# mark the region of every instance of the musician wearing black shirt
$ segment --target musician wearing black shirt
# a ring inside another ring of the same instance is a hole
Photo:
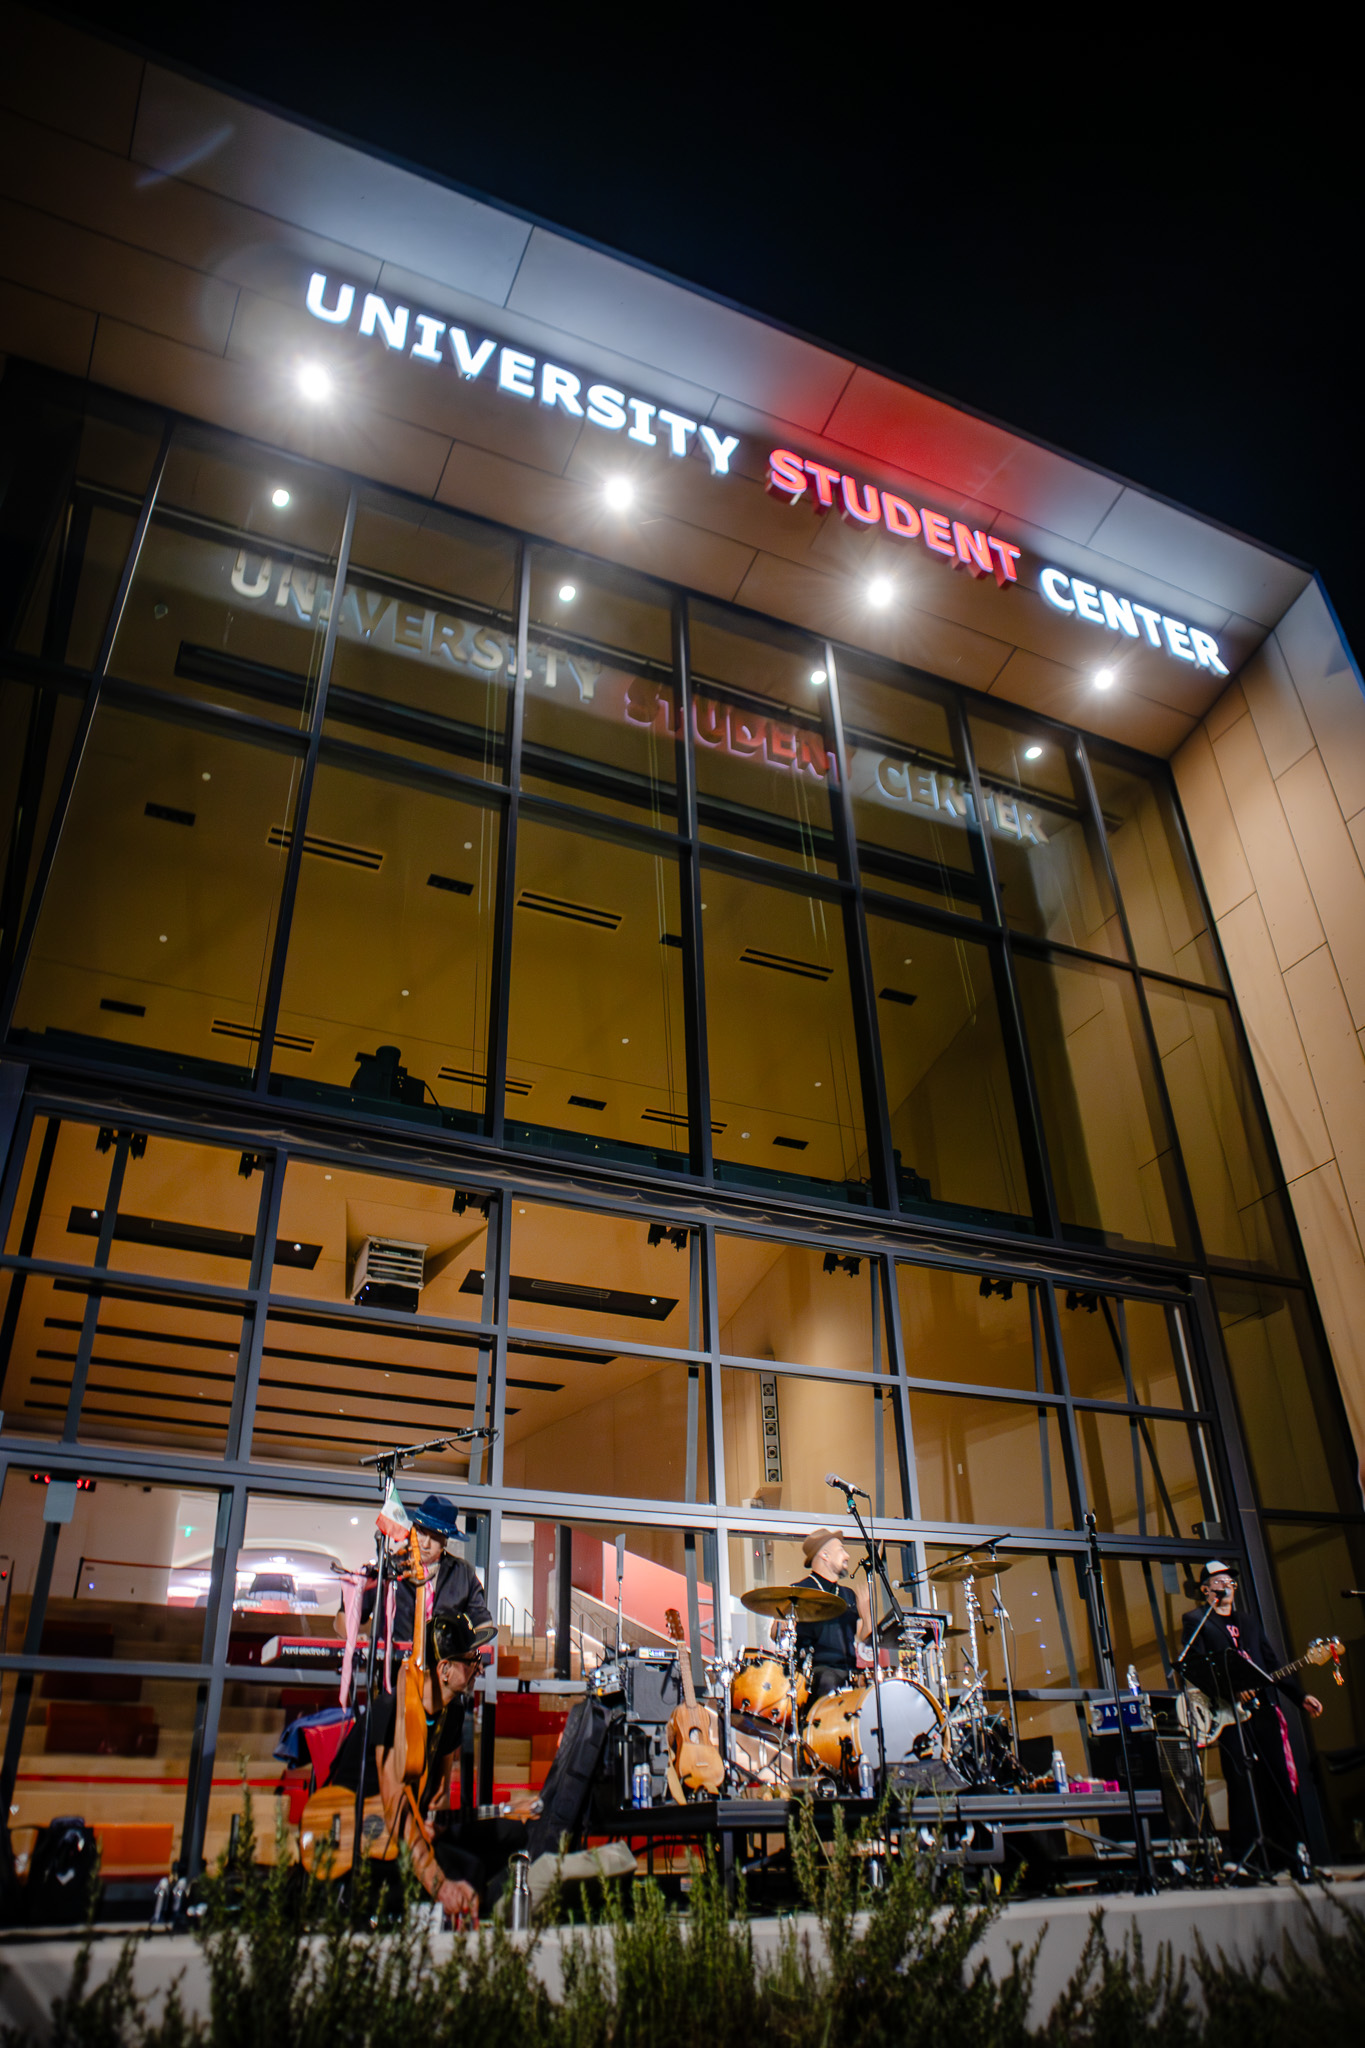
[[[438,1614],[464,1614],[477,1634],[479,1644],[494,1641],[497,1631],[476,1572],[463,1556],[447,1554],[446,1544],[459,1533],[456,1507],[447,1497],[431,1494],[409,1513],[422,1566],[429,1579],[425,1591],[428,1622]],[[412,1642],[414,1621],[414,1589],[410,1579],[401,1576],[396,1583],[392,1635],[395,1646],[406,1646]],[[374,1587],[369,1586],[362,1597],[362,1619],[368,1619],[374,1607]]]
[[[1232,1724],[1219,1735],[1219,1754],[1228,1791],[1229,1853],[1239,1865],[1256,1840],[1256,1817],[1249,1781],[1253,1780],[1271,1864],[1288,1864],[1306,1832],[1297,1792],[1297,1771],[1289,1744],[1286,1717],[1275,1699],[1277,1693],[1315,1719],[1322,1711],[1321,1701],[1304,1691],[1292,1675],[1269,1683],[1260,1673],[1272,1673],[1281,1661],[1257,1619],[1236,1605],[1237,1580],[1234,1569],[1219,1559],[1204,1564],[1198,1583],[1203,1604],[1182,1618],[1182,1641],[1191,1647],[1185,1665],[1189,1680],[1218,1704],[1244,1711],[1245,1752],[1238,1728]]]
[[[871,1640],[870,1602],[865,1585],[856,1590],[843,1583],[849,1576],[850,1556],[839,1534],[824,1527],[811,1532],[803,1544],[803,1558],[809,1570],[793,1584],[837,1594],[846,1608],[842,1617],[826,1623],[797,1623],[797,1651],[814,1656],[809,1703],[851,1684],[857,1669],[856,1642]]]

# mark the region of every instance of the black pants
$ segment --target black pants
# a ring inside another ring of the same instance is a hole
[[[527,1824],[509,1819],[472,1820],[462,1827],[455,1813],[446,1825],[438,1825],[432,1848],[445,1877],[469,1883],[479,1894],[482,1907],[488,1908],[500,1897],[511,1855],[527,1847]]]
[[[1228,1791],[1229,1849],[1232,1859],[1240,1863],[1256,1837],[1256,1820],[1249,1780],[1252,1776],[1270,1863],[1280,1868],[1291,1861],[1294,1846],[1304,1839],[1304,1823],[1298,1798],[1290,1782],[1279,1721],[1273,1708],[1258,1707],[1244,1726],[1247,1749],[1255,1758],[1244,1758],[1239,1733],[1235,1728],[1226,1729],[1219,1739],[1219,1754]]]
[[[846,1689],[855,1683],[855,1675],[848,1670],[816,1664],[811,1674],[809,1701],[811,1705],[830,1693]]]

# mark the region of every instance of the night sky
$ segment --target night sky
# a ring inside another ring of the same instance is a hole
[[[1273,44],[1257,50],[1250,16],[1223,10],[1205,35],[1146,11],[1071,16],[859,7],[614,12],[445,6],[158,5],[66,10],[171,61],[726,297],[1122,475],[1318,567],[1357,651],[1365,650],[1365,598],[1356,569],[1362,354],[1351,305],[1361,261],[1359,119],[1343,52],[1314,37],[1313,18],[1274,17]]]

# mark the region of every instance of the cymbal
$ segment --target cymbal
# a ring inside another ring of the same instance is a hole
[[[793,1616],[799,1622],[816,1624],[839,1619],[849,1611],[845,1602],[836,1594],[822,1592],[815,1588],[795,1586],[759,1586],[741,1595],[741,1604],[753,1613],[784,1619]]]
[[[1013,1568],[1013,1560],[974,1556],[950,1560],[929,1568],[927,1576],[938,1582],[965,1582],[992,1578]]]

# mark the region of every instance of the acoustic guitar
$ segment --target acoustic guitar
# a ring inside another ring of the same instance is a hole
[[[1213,1744],[1225,1729],[1234,1726],[1237,1720],[1247,1720],[1252,1709],[1238,1702],[1234,1707],[1212,1699],[1190,1683],[1185,1690],[1189,1717],[1194,1729],[1196,1744],[1201,1750]],[[1340,1638],[1315,1638],[1302,1656],[1276,1669],[1271,1675],[1276,1682],[1309,1665],[1322,1665],[1331,1660],[1334,1666],[1333,1675],[1338,1685],[1344,1683],[1339,1667],[1343,1646]]]
[[[668,1633],[680,1647],[679,1661],[685,1702],[675,1710],[669,1721],[668,1735],[672,1765],[669,1781],[689,1790],[717,1793],[724,1787],[725,1764],[713,1737],[711,1715],[697,1701],[681,1618],[677,1610],[669,1608],[665,1617]]]
[[[321,1788],[309,1798],[300,1820],[300,1860],[305,1870],[334,1879],[349,1874],[353,1862],[355,1790],[338,1785]],[[392,1862],[398,1854],[398,1836],[388,1828],[380,1797],[374,1796],[364,1802],[362,1825],[362,1854],[367,1858]]]

